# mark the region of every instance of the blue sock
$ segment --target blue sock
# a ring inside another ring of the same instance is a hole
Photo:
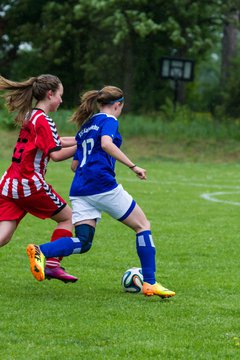
[[[156,282],[155,275],[156,268],[155,265],[155,256],[156,252],[154,244],[152,238],[151,232],[150,230],[146,230],[141,232],[136,235],[136,242],[137,252],[140,259],[142,270],[144,281],[145,282],[149,282],[147,283],[153,284]]]
[[[46,258],[57,257],[64,256],[68,256],[72,254],[76,254],[80,253],[81,249],[81,243],[79,239],[77,238],[67,237],[63,237],[51,242],[40,245],[40,249]]]

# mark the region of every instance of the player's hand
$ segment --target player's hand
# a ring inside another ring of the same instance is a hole
[[[132,167],[132,171],[134,171],[134,172],[137,176],[138,177],[142,180],[146,180],[147,178],[146,174],[146,170],[140,167],[136,166],[133,169]]]

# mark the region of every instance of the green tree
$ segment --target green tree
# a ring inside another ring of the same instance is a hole
[[[170,95],[172,90],[168,83],[160,80],[160,58],[165,55],[188,57],[195,59],[197,65],[209,55],[210,51],[214,51],[215,44],[220,42],[222,26],[227,17],[225,0],[204,0],[200,1],[184,0],[174,0],[170,2],[163,0],[156,0],[151,2],[147,0],[79,0],[57,1],[11,0],[10,5],[6,7],[7,2],[0,2],[5,8],[1,18],[4,24],[4,33],[7,37],[9,46],[13,46],[15,50],[14,55],[5,73],[20,77],[21,72],[25,74],[28,68],[37,73],[48,71],[59,75],[65,86],[65,98],[67,106],[76,104],[79,92],[91,88],[99,88],[105,84],[111,83],[121,87],[125,90],[128,100],[126,104],[129,110],[134,109],[158,109],[165,97]],[[27,41],[31,46],[30,50],[19,50],[19,46]],[[235,0],[229,0],[233,6]]]

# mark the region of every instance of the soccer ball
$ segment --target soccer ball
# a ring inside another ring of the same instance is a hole
[[[124,291],[128,292],[137,293],[141,291],[143,283],[143,279],[142,270],[141,268],[134,267],[125,271],[125,272],[122,278],[121,283]]]

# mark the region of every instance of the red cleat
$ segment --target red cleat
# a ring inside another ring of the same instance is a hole
[[[53,279],[57,279],[62,281],[66,283],[71,282],[73,283],[77,281],[78,279],[78,278],[71,275],[64,271],[64,268],[58,266],[53,268],[45,267],[45,278],[49,280]]]

